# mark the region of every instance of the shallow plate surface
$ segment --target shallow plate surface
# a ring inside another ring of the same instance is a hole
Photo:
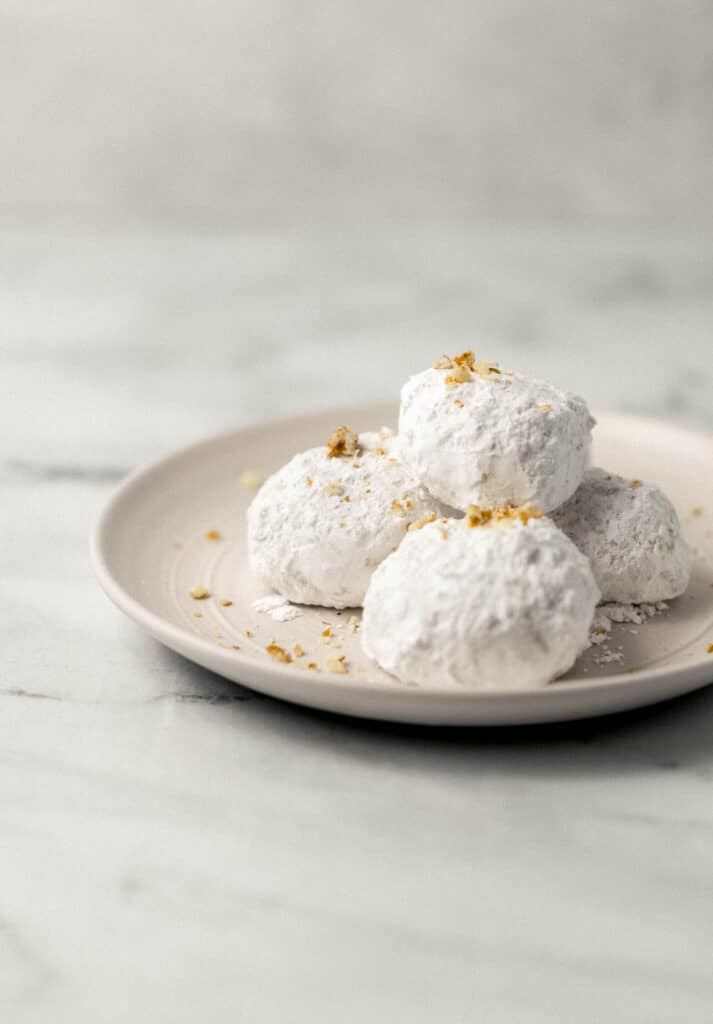
[[[522,724],[572,719],[634,708],[684,693],[713,681],[713,655],[706,651],[713,638],[713,439],[656,421],[611,414],[599,414],[594,443],[594,463],[625,475],[660,484],[674,501],[697,559],[689,593],[671,604],[670,609],[640,627],[615,626],[608,648],[622,659],[601,665],[601,648],[585,653],[568,675],[541,690],[513,690],[503,693],[440,690],[402,684],[379,670],[363,655],[350,613],[303,607],[295,620],[281,623],[253,609],[253,601],[268,592],[249,572],[245,551],[245,512],[254,493],[240,481],[247,470],[264,478],[301,449],[324,443],[336,424],[346,422],[360,431],[395,423],[397,411],[392,404],[341,410],[275,422],[213,438],[176,453],[127,479],[109,502],[97,526],[91,546],[100,583],[120,609],[167,646],[224,677],[270,695],[325,710],[371,718],[414,723],[468,725]],[[290,651],[298,643],[307,653],[287,666],[273,662],[264,649],[273,642]],[[345,655],[351,671],[345,676],[322,672],[326,657]],[[197,602],[188,591],[199,583],[212,595]],[[209,530],[219,531],[222,540],[206,539]],[[321,637],[328,625],[333,638]]]

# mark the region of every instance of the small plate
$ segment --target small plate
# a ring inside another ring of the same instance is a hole
[[[299,618],[283,623],[253,609],[253,602],[268,592],[250,572],[246,559],[245,512],[254,493],[241,482],[241,474],[253,472],[264,478],[300,450],[324,443],[337,422],[362,431],[396,423],[397,409],[392,404],[353,408],[279,421],[209,439],[174,454],[128,478],[111,499],[97,525],[91,546],[100,584],[117,606],[163,644],[222,676],[272,696],[324,710],[375,719],[435,725],[504,725],[560,721],[631,709],[685,693],[713,681],[713,655],[706,652],[713,633],[713,439],[657,421],[601,413],[595,434],[593,462],[619,473],[660,484],[673,500],[697,554],[690,590],[659,615],[639,627],[615,626],[608,647],[623,659],[601,665],[601,648],[585,653],[568,675],[540,690],[510,690],[506,692],[450,691],[404,684],[379,670],[362,652],[352,613],[301,607]],[[298,643],[306,654],[290,664],[276,663],[265,650],[273,642],[290,652]],[[327,656],[345,656],[351,670],[345,676],[322,671]],[[197,601],[188,594],[196,583],[205,587],[212,596]],[[209,530],[219,531],[221,540],[205,538]],[[332,637],[321,636],[329,626]]]

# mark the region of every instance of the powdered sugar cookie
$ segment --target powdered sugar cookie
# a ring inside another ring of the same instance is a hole
[[[691,573],[692,555],[683,537],[677,513],[663,491],[637,480],[627,480],[597,467],[588,471],[582,484],[572,498],[553,514],[553,519],[588,558],[604,600],[627,603],[650,603],[674,598],[686,590]]]
[[[361,605],[373,570],[401,543],[409,525],[419,519],[442,513],[442,508],[404,466],[398,454],[398,443],[391,430],[357,435],[344,426],[335,431],[328,445],[302,452],[266,481],[248,510],[248,549],[252,568],[269,585],[292,602],[341,608]]]
[[[363,651],[400,680],[442,688],[456,686],[487,689],[538,688],[569,669],[588,643],[589,628],[600,593],[586,559],[550,520],[539,517],[531,509],[507,510],[495,513],[471,509],[465,520],[439,520],[409,533],[397,551],[388,557],[374,573],[365,598],[361,632]]]
[[[444,356],[434,367],[410,378],[402,389],[399,430],[405,461],[433,495],[461,511],[472,503],[487,507],[532,503],[545,513],[559,506],[576,491],[588,464],[593,419],[584,401],[550,384],[501,370],[496,364],[476,360],[470,351],[453,359]]]

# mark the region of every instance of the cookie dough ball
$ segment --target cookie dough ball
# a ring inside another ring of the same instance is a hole
[[[361,637],[365,653],[402,681],[436,688],[463,687],[478,689],[507,690],[541,687],[569,669],[586,645],[599,592],[586,559],[552,522],[527,509],[490,513],[472,509],[464,520],[440,520],[409,533],[403,543],[374,573],[364,604]]]
[[[628,603],[650,603],[673,598],[684,592],[688,585],[692,564],[691,552],[683,537],[678,517],[669,499],[659,489],[636,480],[627,480],[598,468],[588,471],[582,484],[572,498],[553,514],[553,519],[589,560],[604,601]]]
[[[345,427],[336,429],[328,445],[300,453],[265,482],[248,510],[248,545],[251,568],[278,593],[296,603],[342,608],[361,605],[373,570],[400,544],[410,523],[443,510],[404,466],[398,455],[398,443],[391,430],[357,435]]]
[[[532,503],[545,513],[559,506],[576,491],[588,464],[591,432],[595,422],[583,400],[550,384],[498,369],[496,364],[476,360],[469,351],[453,359],[444,356],[434,367],[410,378],[402,389],[399,431],[404,454],[413,471],[434,496],[462,511],[471,503],[487,507]]]

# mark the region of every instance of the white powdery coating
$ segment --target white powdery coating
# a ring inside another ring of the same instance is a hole
[[[374,574],[365,599],[361,633],[364,652],[402,681],[442,688],[459,687],[502,690],[540,687],[569,669],[588,643],[589,630],[599,593],[586,560],[562,532],[546,518],[500,528],[468,527],[464,521],[449,521],[446,540],[439,522],[410,533],[396,552],[386,559]]]
[[[266,481],[248,509],[248,546],[251,568],[273,589],[294,603],[340,608],[361,606],[373,570],[401,543],[409,524],[431,513],[442,514],[442,508],[404,466],[398,457],[398,443],[391,430],[360,435],[360,452],[356,459],[345,457],[328,458],[324,446],[297,455]],[[384,449],[385,455],[376,454],[374,449]]]
[[[453,371],[431,369],[410,378],[402,388],[399,431],[405,459],[432,494],[461,511],[471,503],[485,507],[508,504],[521,505],[531,503],[545,513],[563,503],[578,487],[589,461],[591,430],[595,423],[582,399],[545,382],[514,374],[485,378],[475,374],[472,379],[448,390],[444,379]]]
[[[628,603],[652,603],[673,598],[687,590],[692,565],[692,553],[684,539],[676,512],[668,498],[658,488],[610,474],[598,467],[588,471],[582,484],[573,497],[551,517],[588,558],[605,601]]]

